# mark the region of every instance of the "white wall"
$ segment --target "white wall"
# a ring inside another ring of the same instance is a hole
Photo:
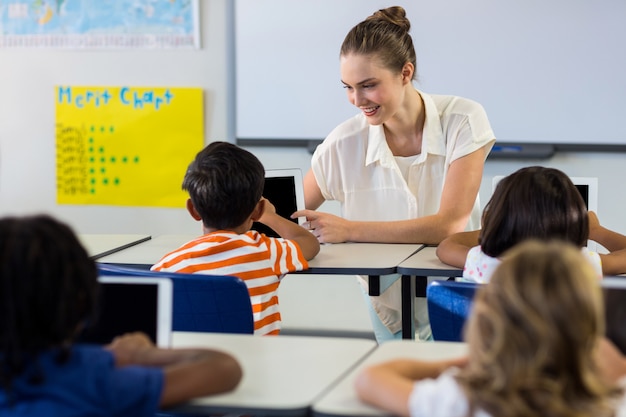
[[[19,214],[37,212],[48,212],[66,221],[83,233],[148,233],[154,235],[179,232],[186,233],[200,233],[199,225],[191,220],[185,210],[102,206],[56,205],[55,168],[54,85],[67,85],[192,86],[204,88],[206,140],[226,139],[228,114],[227,65],[227,8],[229,0],[203,0],[200,7],[201,17],[202,50],[100,50],[0,49],[0,214]]]
[[[485,204],[491,196],[493,177],[497,175],[506,175],[524,166],[537,165],[553,167],[561,170],[573,177],[597,177],[599,182],[598,201],[598,214],[601,222],[608,227],[620,232],[626,235],[626,217],[623,213],[626,206],[626,184],[622,170],[626,163],[626,153],[599,153],[561,152],[548,159],[490,160],[486,162],[483,179],[480,191],[481,205]],[[260,158],[267,168],[289,168],[298,167],[305,171],[310,168],[310,155],[306,150],[297,148],[246,147]],[[322,210],[338,214],[338,205],[326,203]]]
[[[65,220],[82,233],[148,233],[154,235],[173,233],[199,233],[199,225],[190,218],[184,209],[165,209],[98,206],[60,206],[56,204],[54,130],[54,109],[53,86],[60,84],[91,85],[144,85],[199,86],[205,89],[205,122],[206,142],[234,138],[234,122],[232,92],[232,79],[230,41],[231,0],[201,0],[202,49],[195,51],[184,50],[80,51],[65,51],[41,49],[0,50],[0,214],[16,213],[49,212]],[[494,175],[507,174],[522,166],[536,164],[551,166],[561,169],[571,176],[597,176],[599,180],[599,214],[601,221],[612,228],[626,234],[626,219],[622,214],[626,201],[622,169],[626,160],[625,153],[559,153],[549,160],[487,161],[481,193],[482,204],[486,202],[491,192],[491,179]],[[300,167],[304,172],[310,167],[310,155],[305,148],[249,147],[268,168]],[[322,208],[336,213],[336,205],[329,204]]]

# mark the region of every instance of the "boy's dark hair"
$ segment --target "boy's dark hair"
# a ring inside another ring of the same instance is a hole
[[[40,352],[53,347],[60,347],[60,360],[67,357],[72,342],[81,324],[92,316],[95,309],[98,287],[96,266],[80,243],[73,231],[66,225],[46,215],[24,217],[9,217],[0,219],[0,381],[5,389],[9,390],[12,380],[22,372],[27,364],[34,360]]]
[[[499,257],[503,252],[526,239],[532,238],[545,241],[559,239],[570,243],[578,247],[586,246],[589,232],[587,208],[579,191],[566,174],[556,169],[537,166],[532,166],[520,169],[501,180],[498,184],[491,198],[485,207],[482,218],[483,222],[479,240],[483,253],[493,257]]]
[[[262,196],[265,178],[265,170],[258,158],[251,153],[233,144],[226,142],[212,142],[196,155],[195,159],[188,167],[182,186],[189,194],[195,208],[201,217],[205,227],[215,229],[233,229],[243,224],[253,211]]]

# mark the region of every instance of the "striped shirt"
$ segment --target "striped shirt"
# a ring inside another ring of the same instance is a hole
[[[279,334],[281,326],[281,319],[278,303],[278,285],[283,276],[288,273],[308,269],[308,264],[302,253],[298,244],[288,239],[270,237],[255,231],[249,231],[241,235],[227,231],[215,231],[193,240],[164,256],[159,262],[152,266],[151,270],[185,273],[221,275],[229,275],[241,278],[247,284],[253,310],[255,335]]]

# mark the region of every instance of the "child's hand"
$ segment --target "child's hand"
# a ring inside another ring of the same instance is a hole
[[[263,204],[263,211],[260,218],[259,217],[258,222],[265,223],[266,217],[276,215],[276,209],[274,205],[267,199],[263,196],[261,200]]]
[[[264,212],[262,213],[266,214],[269,213],[274,214],[276,213],[276,209],[274,205],[267,199],[265,197],[261,197],[264,202]]]
[[[124,366],[137,363],[137,359],[140,354],[156,347],[146,334],[139,332],[135,332],[116,337],[106,348],[114,354],[117,366]]]

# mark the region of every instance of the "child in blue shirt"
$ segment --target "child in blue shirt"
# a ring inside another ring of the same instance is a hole
[[[232,390],[241,379],[241,370],[236,360],[228,354],[208,349],[158,349],[145,334],[136,333],[119,336],[107,347],[73,344],[75,338],[95,311],[98,287],[96,266],[69,227],[47,215],[19,218],[11,217],[0,220],[0,416],[153,416],[158,410],[193,398]]]

